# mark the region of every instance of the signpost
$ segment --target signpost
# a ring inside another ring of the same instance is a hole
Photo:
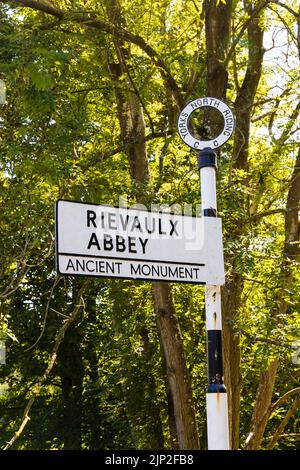
[[[219,285],[224,283],[224,269],[221,230],[221,219],[217,218],[209,219],[165,213],[115,207],[62,200],[56,202],[56,260],[58,274],[140,279],[147,280],[212,284]]]
[[[208,364],[208,384],[206,398],[207,409],[208,449],[229,449],[228,410],[226,389],[223,382],[221,296],[219,287],[225,283],[221,219],[217,217],[216,184],[217,157],[214,151],[228,140],[234,129],[234,117],[229,107],[223,102],[215,98],[206,97],[197,99],[187,104],[180,114],[178,121],[178,132],[185,143],[192,148],[200,151],[198,157],[201,185],[202,217],[185,216],[163,212],[151,212],[143,210],[62,200],[56,201],[56,264],[58,273],[62,275],[76,275],[177,282],[200,283],[205,284],[205,298]],[[200,140],[193,136],[189,129],[189,122],[193,112],[204,107],[212,107],[220,112],[224,121],[224,126],[219,136],[207,141]]]
[[[216,149],[225,143],[231,137],[235,124],[235,119],[231,110],[223,101],[210,97],[205,97],[203,98],[199,98],[193,101],[189,102],[181,112],[178,121],[178,131],[180,136],[185,143],[192,148],[197,150],[201,150],[208,148]],[[189,122],[192,114],[199,109],[206,107],[213,108],[220,112],[224,121],[224,125],[220,134],[216,137],[210,140],[200,140],[192,135],[189,129]]]
[[[213,220],[217,215],[216,180],[217,156],[213,150],[224,144],[230,137],[234,129],[235,120],[232,112],[224,102],[215,98],[207,97],[197,99],[187,104],[180,114],[178,121],[178,131],[183,141],[192,148],[200,151],[198,155],[198,164],[200,172],[202,214],[205,220]],[[208,382],[206,397],[208,444],[208,450],[229,450],[230,446],[229,441],[228,408],[227,394],[223,379],[222,342],[222,331],[221,298],[220,286],[213,283],[206,283],[205,290],[206,326],[207,336]],[[196,138],[190,133],[189,124],[192,113],[201,107],[211,107],[217,109],[222,115],[224,122],[224,127],[220,134],[212,140],[202,141]]]

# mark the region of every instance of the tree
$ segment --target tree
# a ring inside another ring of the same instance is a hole
[[[223,220],[227,281],[222,290],[223,301],[225,380],[228,390],[232,448],[293,448],[298,445],[294,430],[299,417],[295,367],[290,361],[293,339],[298,337],[299,273],[299,105],[297,99],[299,47],[299,16],[292,2],[262,1],[144,2],[108,0],[100,5],[92,0],[67,3],[24,0],[1,0],[0,73],[7,86],[7,101],[1,108],[0,134],[1,208],[1,332],[8,340],[8,364],[0,372],[7,391],[1,397],[3,440],[19,448],[197,448],[206,446],[204,398],[206,375],[203,287],[99,279],[86,283],[56,276],[53,260],[53,202],[58,198],[118,204],[119,195],[125,193],[129,202],[180,204],[199,202],[199,180],[195,155],[180,143],[176,130],[177,115],[189,99],[209,95],[226,100],[236,114],[236,133],[218,155],[218,211]],[[205,115],[200,113],[190,127],[204,138],[218,134],[221,124],[219,114],[206,109]],[[38,433],[41,418],[46,424],[44,433]],[[67,422],[77,423],[71,434]]]

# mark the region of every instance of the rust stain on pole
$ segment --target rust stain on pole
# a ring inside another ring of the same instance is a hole
[[[216,395],[217,409],[219,412],[220,410],[220,392],[218,391]]]

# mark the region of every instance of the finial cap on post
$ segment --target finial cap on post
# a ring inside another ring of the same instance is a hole
[[[198,155],[198,166],[199,170],[205,167],[212,167],[217,168],[217,156],[215,152],[211,148],[207,147],[200,151]]]

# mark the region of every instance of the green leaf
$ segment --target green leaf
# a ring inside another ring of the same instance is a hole
[[[40,71],[36,66],[32,66],[30,67],[29,68],[29,74],[30,78],[34,85],[36,89],[42,91],[49,90],[54,85],[54,81],[52,77],[49,73],[45,71]]]

